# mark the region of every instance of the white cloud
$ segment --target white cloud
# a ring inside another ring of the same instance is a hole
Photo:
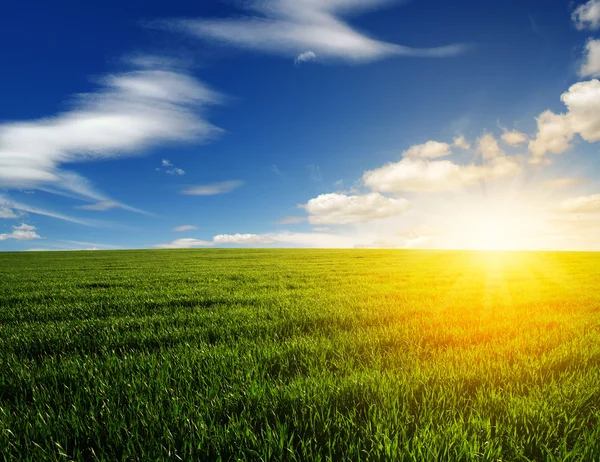
[[[385,197],[378,193],[373,193],[357,196],[350,196],[334,193],[321,195],[316,198],[309,200],[308,203],[301,206],[310,214],[308,222],[315,225],[338,224],[345,224],[368,221],[398,215],[404,212],[410,208],[410,202],[404,199],[393,199]]]
[[[470,150],[471,148],[470,144],[469,144],[464,136],[461,136],[454,138],[453,143],[454,146],[464,150]]]
[[[306,217],[296,216],[287,216],[277,221],[276,223],[280,225],[285,225],[298,224],[306,221]]]
[[[149,213],[139,209],[123,204],[119,202],[107,200],[108,201],[101,201],[96,203],[83,205],[74,207],[77,209],[92,211],[108,211],[117,208],[119,208],[141,214],[149,215]]]
[[[457,55],[465,49],[463,45],[452,45],[435,48],[416,49],[372,39],[354,29],[342,19],[342,15],[376,8],[385,5],[390,0],[273,0],[269,1],[257,0],[249,0],[240,4],[257,15],[226,19],[190,19],[163,21],[157,24],[168,29],[187,33],[200,38],[213,40],[246,49],[287,56],[294,58],[308,51],[324,59],[340,59],[358,62],[364,62],[398,55],[439,57]]]
[[[315,227],[314,229],[313,227],[313,232],[320,233],[331,233],[333,230],[331,228],[323,227]]]
[[[145,69],[109,76],[101,80],[101,86],[96,92],[77,96],[71,109],[64,113],[38,120],[6,123],[0,125],[0,188],[55,188],[99,201],[108,201],[107,197],[93,188],[88,181],[75,173],[61,169],[61,165],[101,159],[108,159],[143,153],[145,148],[166,142],[197,141],[213,136],[220,131],[199,115],[197,111],[207,105],[221,101],[218,95],[192,77],[179,71]]]
[[[577,133],[587,142],[594,142],[600,140],[600,80],[595,79],[588,81],[580,82],[571,86],[568,91],[561,95],[561,99],[568,109],[566,114],[556,114],[547,110],[538,117],[538,132],[535,139],[529,143],[529,148],[533,155],[539,159],[549,152],[559,154],[570,148],[570,144]]]
[[[589,0],[589,1],[578,6],[572,13],[572,18],[578,30],[583,30],[587,29],[592,30],[597,30],[600,26],[600,0]]]
[[[75,207],[78,209],[94,211],[107,211],[121,206],[119,203],[114,201],[101,201],[93,204],[84,205]]]
[[[559,211],[566,213],[589,213],[600,212],[600,194],[594,194],[594,195],[575,197],[577,198],[571,198],[564,201],[559,204]]]
[[[183,232],[187,231],[196,230],[197,228],[196,226],[190,225],[182,225],[174,228],[173,229],[174,232]]]
[[[437,158],[451,155],[451,147],[446,143],[442,143],[434,141],[429,141],[423,144],[413,146],[403,153],[403,158],[420,159]]]
[[[27,240],[40,239],[41,237],[35,232],[36,228],[33,226],[23,223],[18,226],[13,226],[13,233],[8,233],[0,234],[0,241],[11,239],[20,240]]]
[[[31,213],[39,215],[46,216],[53,218],[86,226],[92,226],[92,222],[75,218],[54,212],[41,209],[10,200],[0,195],[0,209],[8,209],[14,212],[16,210],[25,213]]]
[[[18,216],[13,210],[8,207],[4,205],[0,205],[0,219],[8,219],[17,218]]]
[[[215,246],[214,242],[210,241],[206,241],[190,238],[181,238],[168,243],[162,244],[157,244],[153,247],[165,249],[180,249],[198,247],[204,247]]]
[[[170,161],[165,159],[163,159],[161,165],[164,167],[171,167],[172,165]]]
[[[167,170],[166,172],[167,174],[172,175],[184,175],[185,173],[185,171],[179,168],[173,168],[175,169]]]
[[[185,195],[198,195],[202,196],[215,195],[229,193],[242,186],[244,182],[236,180],[229,181],[205,185],[192,186],[185,189],[180,192]]]
[[[580,69],[579,73],[581,77],[600,77],[600,40],[591,39],[586,43],[585,60]]]
[[[529,149],[535,158],[542,158],[546,153],[551,152],[555,154],[559,154],[569,149],[570,143],[574,136],[568,118],[564,115],[558,115],[548,110],[540,115],[537,119],[538,131],[536,138],[529,143]]]
[[[492,134],[486,134],[478,140],[478,151],[482,156],[484,160],[489,161],[495,159],[504,155],[504,154],[497,141]]]
[[[213,236],[213,242],[216,244],[231,244],[254,245],[258,245],[273,244],[277,242],[275,238],[271,235],[243,234],[236,234],[232,235],[224,234]]]
[[[516,130],[510,131],[505,131],[501,137],[504,142],[511,146],[517,146],[526,143],[528,140],[528,136],[523,133]]]
[[[300,53],[295,59],[295,64],[300,64],[304,62],[307,62],[316,60],[316,56],[317,57],[315,53],[311,51],[305,51],[307,52]]]
[[[406,158],[396,163],[390,163],[378,169],[366,172],[363,176],[364,184],[374,191],[387,193],[400,192],[438,192],[459,190],[477,183],[482,180],[490,180],[516,175],[520,169],[518,164],[514,159],[500,157],[483,166],[470,165],[462,166],[446,160],[429,162],[422,160],[415,160]]]

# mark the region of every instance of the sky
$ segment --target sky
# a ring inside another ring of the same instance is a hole
[[[496,0],[485,2],[473,0],[210,0],[59,2],[8,2],[0,19],[2,71],[0,75],[0,251],[244,247],[407,248],[600,250],[600,0]]]

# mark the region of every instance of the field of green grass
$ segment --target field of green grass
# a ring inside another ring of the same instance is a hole
[[[318,460],[600,461],[600,253],[491,253],[430,251],[214,250],[0,253],[0,458],[4,460]]]

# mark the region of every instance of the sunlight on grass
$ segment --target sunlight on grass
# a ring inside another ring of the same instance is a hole
[[[0,447],[9,460],[59,460],[65,454],[74,460],[140,458],[148,461],[175,458],[202,460],[593,460],[600,451],[600,256],[590,253],[283,250],[187,250],[33,254],[0,254]]]

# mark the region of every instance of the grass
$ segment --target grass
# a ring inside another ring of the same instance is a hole
[[[0,253],[0,458],[4,460],[307,460],[600,461],[600,253],[492,253],[424,251],[212,250],[96,252]]]

